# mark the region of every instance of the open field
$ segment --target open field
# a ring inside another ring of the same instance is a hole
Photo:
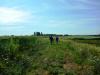
[[[60,40],[58,44],[55,43],[55,42],[51,45],[49,41],[49,39],[50,38],[41,36],[36,37],[32,36],[12,36],[8,37],[0,37],[0,75],[100,75],[100,37],[95,37],[89,36],[88,38],[84,37],[81,37],[77,38],[76,36],[60,37]]]
[[[89,44],[93,45],[98,46],[100,47],[100,36],[96,37],[97,36],[78,36],[80,37],[76,36],[71,36],[73,37],[67,37],[67,39],[73,40],[73,41],[81,43]]]

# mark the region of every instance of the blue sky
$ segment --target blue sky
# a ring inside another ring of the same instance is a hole
[[[0,35],[27,35],[32,34],[37,31],[39,31],[45,33],[49,33],[66,34],[75,34],[73,35],[82,34],[80,35],[89,34],[100,34],[100,0],[0,0]]]

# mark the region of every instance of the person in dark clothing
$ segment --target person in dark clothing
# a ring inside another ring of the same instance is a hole
[[[56,41],[57,45],[59,41],[59,37],[57,36],[56,36]]]
[[[50,42],[52,44],[54,39],[53,38],[52,36],[49,36]]]

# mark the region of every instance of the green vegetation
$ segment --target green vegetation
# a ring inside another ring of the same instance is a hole
[[[89,42],[92,40],[86,41],[89,40],[85,38],[84,40],[77,39],[73,38],[70,39],[66,37],[66,38],[61,37],[60,40],[59,44],[57,44],[54,42],[52,46],[49,42],[49,38],[45,36],[45,37],[40,36],[36,37],[32,36],[11,36],[9,37],[0,37],[0,75],[100,75],[100,45],[98,42],[100,39],[95,39],[95,42],[93,39],[92,42],[94,43],[93,45]],[[85,40],[85,44],[84,42]]]
[[[100,38],[73,38],[72,40],[76,41],[77,42],[90,44],[97,46],[99,46],[100,48]]]

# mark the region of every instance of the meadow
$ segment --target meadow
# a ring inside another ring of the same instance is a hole
[[[84,36],[86,37],[80,36],[75,37],[73,36],[60,37],[60,40],[58,44],[56,44],[55,40],[54,43],[52,45],[50,44],[48,36],[11,36],[1,36],[0,39],[0,75],[100,75],[100,37],[96,37],[88,36],[90,37]]]

